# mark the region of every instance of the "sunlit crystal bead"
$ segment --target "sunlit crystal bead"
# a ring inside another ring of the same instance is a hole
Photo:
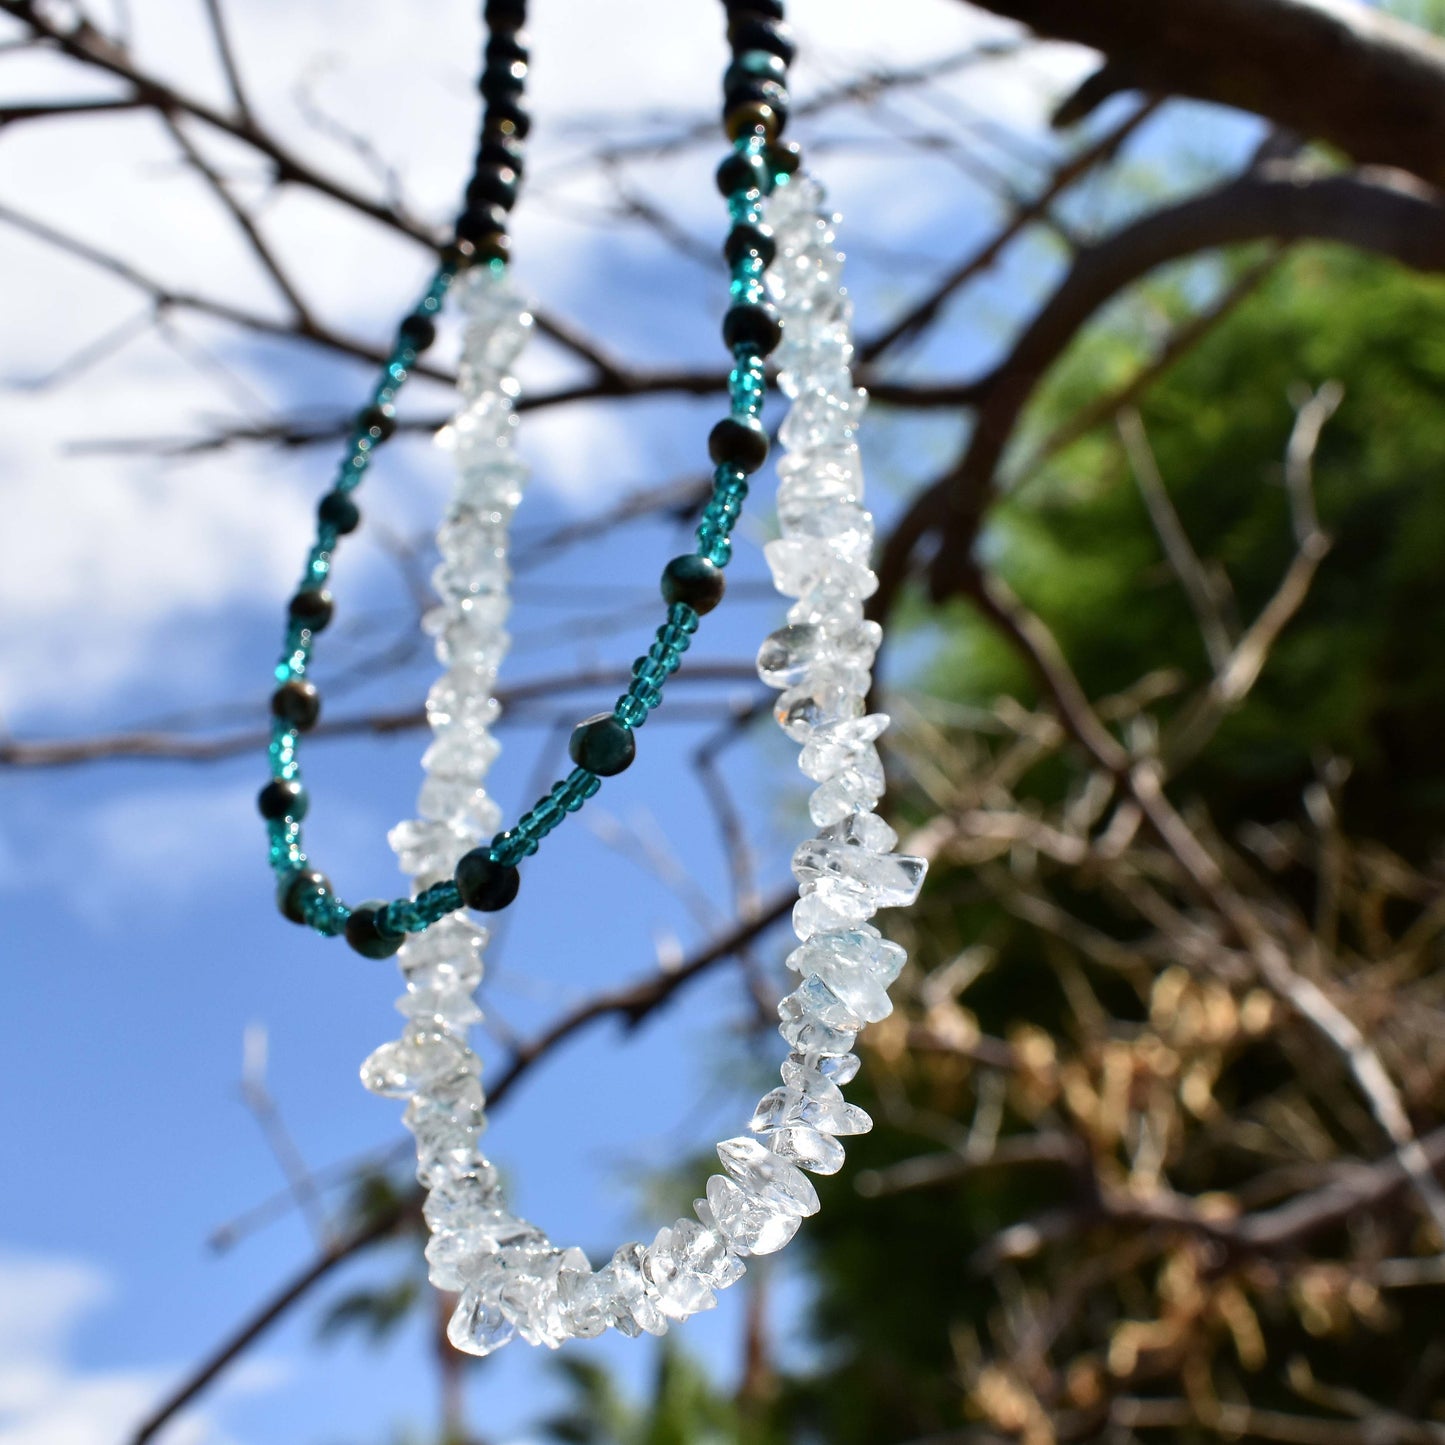
[[[780,1159],[755,1138],[739,1136],[720,1143],[717,1147],[718,1155],[727,1173],[751,1195],[771,1201],[807,1217],[816,1213],[820,1205],[813,1184],[795,1167]]]
[[[764,683],[777,688],[788,688],[803,683],[811,669],[827,656],[827,641],[821,629],[809,626],[790,625],[770,634],[761,645],[757,659],[758,675]]]
[[[868,753],[869,747],[886,729],[890,718],[885,714],[871,714],[860,718],[845,720],[813,730],[800,753],[799,766],[802,772],[811,779],[822,781],[850,766],[856,766]]]
[[[707,1182],[707,1201],[720,1231],[725,1235],[736,1253],[748,1255],[761,1255],[776,1252],[789,1242],[798,1229],[802,1215],[776,1201],[749,1194],[732,1179],[723,1175],[712,1175]]]
[[[846,844],[815,838],[806,841],[794,852],[792,863],[793,872],[801,883],[818,886],[827,883],[862,896],[876,908],[907,906],[916,900],[927,869],[926,860],[897,854],[879,854]]]
[[[886,821],[873,812],[861,811],[852,814],[822,829],[820,837],[835,842],[867,849],[873,852],[884,853],[891,851],[898,843],[898,834]]]
[[[361,1076],[364,1086],[372,1092],[393,1097],[405,1097],[476,1072],[478,1065],[476,1057],[458,1040],[443,1032],[419,1032],[409,1027],[400,1039],[382,1045],[369,1056],[362,1066]]]
[[[589,1266],[587,1270],[563,1268],[558,1275],[558,1304],[562,1319],[571,1337],[584,1339],[593,1338],[603,1333],[612,1321],[612,1307],[601,1276],[594,1274]]]
[[[867,548],[855,549],[851,557],[845,557],[830,541],[814,538],[779,538],[764,544],[764,555],[777,591],[784,595],[801,598],[831,581],[836,589],[832,596],[838,603],[850,598],[858,602],[876,591],[877,579],[866,566]]]
[[[489,677],[472,669],[459,668],[450,670],[437,679],[429,691],[426,706],[429,722],[434,729],[453,725],[474,728],[490,727],[500,715],[500,706],[491,695]]]
[[[775,720],[794,741],[806,742],[815,729],[846,719],[860,717],[864,712],[864,698],[830,677],[809,679],[806,683],[783,690],[774,707]]]
[[[499,805],[470,778],[441,773],[426,777],[418,796],[418,811],[426,818],[447,823],[466,830],[473,840],[496,832],[504,819]]]
[[[867,403],[867,392],[852,388],[839,394],[821,389],[800,393],[780,427],[779,438],[790,450],[806,452],[825,447],[834,447],[850,442],[856,431]]]
[[[432,1084],[427,1093],[413,1095],[403,1116],[405,1125],[416,1136],[419,1154],[439,1152],[470,1145],[485,1127],[484,1094],[478,1074],[467,1072]]]
[[[500,745],[486,728],[458,725],[439,729],[423,756],[422,765],[430,773],[471,777],[479,779],[486,773],[500,752]]]
[[[448,876],[459,857],[473,846],[475,841],[470,831],[447,821],[431,819],[414,819],[399,824],[388,833],[388,842],[397,854],[402,871],[413,876]]]
[[[806,1090],[818,1082],[840,1086],[849,1082],[857,1075],[861,1060],[854,1054],[835,1056],[794,1053],[789,1054],[782,1067],[782,1076],[786,1084]]]
[[[559,1296],[558,1277],[564,1257],[563,1251],[551,1250],[534,1258],[526,1271],[513,1274],[503,1285],[499,1297],[499,1303],[505,1315],[516,1323],[518,1333],[527,1343],[556,1349],[569,1337],[570,1332],[562,1310]],[[577,1250],[569,1250],[565,1254],[580,1258],[583,1266],[587,1266],[586,1258]]]
[[[834,1137],[802,1123],[793,1123],[765,1129],[762,1136],[769,1148],[780,1157],[788,1160],[800,1168],[816,1174],[829,1175],[837,1173],[845,1162],[845,1151]]]
[[[792,921],[795,933],[802,940],[821,934],[831,934],[852,928],[867,921],[875,910],[875,905],[865,896],[855,891],[836,887],[831,880],[826,880],[804,893],[792,910]]]
[[[690,1270],[679,1257],[673,1229],[666,1226],[660,1229],[645,1253],[643,1270],[652,1287],[659,1310],[671,1320],[681,1321],[716,1305],[716,1297],[706,1281]]]
[[[779,520],[785,525],[802,517],[812,507],[833,504],[853,504],[862,502],[864,487],[861,455],[856,443],[849,442],[836,447],[820,448],[804,454],[786,455],[777,462]]]
[[[788,967],[806,976],[813,973],[825,978],[831,973],[868,975],[876,979],[885,990],[898,976],[906,959],[906,951],[896,944],[882,937],[876,928],[865,924],[849,930],[812,937],[790,953],[786,961]]]
[[[479,980],[482,972],[481,951],[489,937],[487,929],[464,915],[454,914],[438,922],[421,934],[410,937],[397,958],[405,976],[421,985],[439,982],[447,978]]]
[[[875,747],[870,745],[815,789],[809,799],[809,813],[814,823],[821,827],[831,825],[854,813],[872,810],[883,793],[885,781],[881,760]]]
[[[434,1231],[428,1240],[424,1251],[428,1266],[428,1278],[435,1288],[456,1292],[463,1290],[472,1280],[478,1255],[489,1252],[489,1246],[463,1232],[449,1231]]]
[[[417,988],[413,986],[398,998],[396,1005],[398,1012],[426,1027],[462,1036],[484,1017],[473,997],[471,990],[465,986]]]
[[[506,1344],[516,1335],[515,1325],[505,1316],[497,1303],[473,1286],[464,1292],[448,1323],[447,1338],[454,1348],[468,1354],[484,1356]]]
[[[640,1244],[630,1243],[618,1248],[604,1272],[608,1276],[614,1308],[614,1324],[624,1333],[636,1334],[641,1331],[656,1335],[665,1334],[668,1328],[668,1321],[659,1308],[643,1269],[644,1251]]]
[[[698,1200],[693,1204],[701,1223],[685,1218],[675,1221],[672,1227],[672,1249],[680,1268],[688,1270],[714,1289],[721,1289],[733,1283],[745,1273],[745,1266],[730,1246],[727,1239],[717,1227],[705,1200]]]

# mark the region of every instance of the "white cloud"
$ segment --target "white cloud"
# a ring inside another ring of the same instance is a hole
[[[114,1287],[106,1276],[85,1262],[54,1257],[0,1253],[0,1445],[112,1445],[143,1419],[172,1380],[173,1370],[163,1366],[144,1369],[85,1369],[74,1364],[70,1344],[80,1324],[113,1300]],[[167,1436],[167,1445],[230,1445],[228,1438],[207,1414],[191,1412],[179,1420]],[[279,1362],[267,1361],[238,1373],[228,1384],[229,1393],[255,1393],[279,1384],[287,1372]]]

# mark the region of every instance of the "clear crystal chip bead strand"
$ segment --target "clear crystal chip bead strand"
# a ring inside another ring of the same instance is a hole
[[[662,1227],[649,1244],[627,1243],[595,1271],[580,1248],[562,1248],[509,1210],[480,1138],[486,1123],[480,1061],[467,1044],[487,932],[463,916],[449,917],[401,947],[403,1035],[373,1052],[361,1071],[368,1089],[408,1100],[405,1119],[414,1136],[430,1237],[426,1252],[432,1283],[461,1296],[447,1331],[457,1349],[484,1356],[516,1337],[551,1347],[613,1328],[629,1336],[657,1334],[716,1303],[716,1292],[743,1276],[746,1258],[782,1249],[819,1205],[809,1174],[834,1174],[845,1161],[840,1139],[871,1128],[869,1117],[841,1094],[859,1066],[852,1049],[858,1030],[890,1012],[887,989],[904,965],[904,953],[868,922],[878,909],[911,904],[923,882],[924,862],[892,853],[898,836],[874,811],[885,782],[876,743],[888,718],[864,713],[880,631],[862,612],[877,582],[867,563],[874,527],[865,507],[856,432],[867,398],[851,381],[850,312],[833,218],[815,181],[800,170],[766,202],[777,251],[765,279],[784,331],[776,359],[790,408],[780,432],[778,515],[781,535],[764,549],[778,591],[793,601],[785,624],[759,649],[759,676],[780,689],[776,720],[801,747],[800,768],[815,785],[808,808],[818,832],[793,854],[800,895],[792,919],[800,944],[786,960],[801,982],[779,1005],[780,1031],[789,1048],[780,1085],[761,1099],[746,1132],[717,1146],[721,1171],[709,1178],[692,1216]],[[427,619],[444,671],[427,700],[432,732],[417,818],[397,826],[390,839],[417,892],[448,876],[459,857],[495,828],[499,813],[479,782],[496,756],[494,683],[506,646],[508,526],[527,476],[513,449],[512,366],[532,324],[509,279],[478,267],[458,285],[466,321],[461,408],[441,437],[457,457],[456,490],[438,539],[443,559],[434,578],[442,603]]]

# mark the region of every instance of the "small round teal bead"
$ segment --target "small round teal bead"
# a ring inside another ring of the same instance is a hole
[[[388,906],[384,900],[371,900],[353,909],[344,925],[344,935],[348,944],[358,953],[367,958],[380,959],[392,956],[399,950],[405,940],[403,935],[387,934],[382,932],[378,924],[378,914]]]
[[[574,763],[590,772],[602,777],[617,775],[631,765],[636,755],[636,740],[631,728],[611,713],[602,713],[585,720],[574,729],[569,742],[569,754]]]

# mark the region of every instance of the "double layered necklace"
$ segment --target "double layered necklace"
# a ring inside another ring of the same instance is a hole
[[[911,904],[923,882],[924,861],[892,852],[898,835],[875,811],[885,783],[876,742],[889,720],[864,708],[882,630],[863,611],[876,585],[856,434],[866,397],[851,381],[851,318],[833,216],[794,146],[779,139],[788,115],[787,68],[795,53],[779,0],[725,0],[732,60],[724,75],[724,127],[732,147],[716,173],[731,224],[723,250],[731,278],[722,336],[731,358],[728,413],[707,436],[714,481],[689,553],[666,562],[660,577],[664,618],[613,709],[579,722],[569,741],[572,770],[508,828],[482,781],[497,756],[495,683],[507,649],[509,527],[529,475],[515,448],[515,366],[534,321],[512,278],[507,220],[518,195],[530,118],[521,103],[529,58],[524,0],[487,0],[482,141],[455,237],[425,293],[404,320],[333,484],[318,506],[316,538],[293,598],[272,701],[271,780],[259,795],[283,915],[370,958],[396,957],[404,979],[402,1036],[375,1049],[360,1070],[368,1090],[406,1100],[405,1123],[415,1139],[431,1283],[459,1297],[447,1334],[458,1350],[484,1356],[515,1337],[552,1347],[614,1328],[627,1335],[656,1334],[716,1303],[716,1292],[743,1276],[748,1258],[781,1250],[819,1203],[809,1174],[834,1174],[845,1162],[840,1138],[868,1130],[870,1119],[840,1092],[860,1066],[852,1050],[858,1030],[890,1013],[888,991],[906,957],[869,922],[878,909]],[[800,895],[791,915],[799,943],[785,961],[800,981],[777,1007],[788,1057],[742,1133],[716,1146],[721,1166],[688,1216],[661,1227],[649,1243],[625,1243],[598,1269],[580,1248],[560,1246],[508,1208],[496,1169],[481,1145],[486,1119],[481,1060],[468,1044],[488,931],[476,918],[517,899],[524,864],[553,830],[635,760],[638,736],[707,613],[721,602],[734,529],[750,484],[771,450],[762,418],[770,355],[789,408],[778,430],[778,537],[763,548],[778,592],[793,603],[757,653],[760,678],[780,691],[774,717],[800,748],[814,833],[792,855]],[[444,670],[428,693],[429,744],[417,812],[388,835],[411,886],[405,897],[346,905],[304,852],[300,738],[319,720],[320,698],[309,677],[315,642],[334,614],[327,584],[339,544],[361,521],[356,495],[379,446],[396,430],[395,399],[450,297],[464,318],[459,410],[439,438],[455,457],[456,484],[438,533],[437,604],[423,619]]]

